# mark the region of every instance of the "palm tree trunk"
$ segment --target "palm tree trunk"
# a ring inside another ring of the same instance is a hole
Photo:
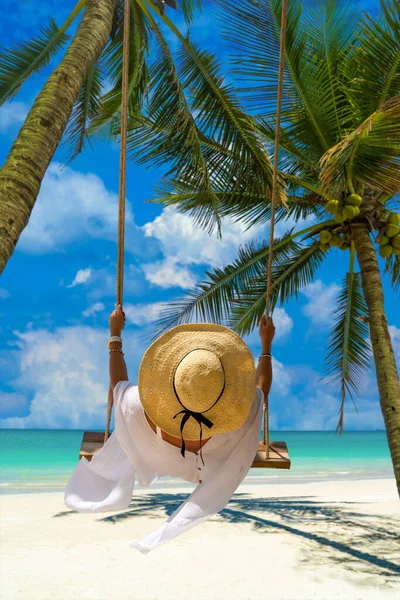
[[[369,312],[369,321],[370,335],[375,365],[381,408],[386,428],[388,442],[392,460],[398,491],[400,497],[400,384],[391,340],[384,308],[384,298],[380,272],[375,251],[369,233],[368,224],[353,226],[353,237],[360,267],[363,291]]]
[[[85,12],[74,37],[62,61],[49,77],[43,89],[38,96],[23,125],[0,172],[0,274],[2,273],[29,218],[39,192],[43,177],[62,137],[80,89],[91,67],[97,60],[106,43],[111,27],[113,14],[116,0],[88,0]]]

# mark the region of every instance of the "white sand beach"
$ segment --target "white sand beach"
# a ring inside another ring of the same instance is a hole
[[[63,493],[5,495],[0,498],[1,518],[1,564],[0,579],[2,600],[209,600],[400,600],[400,505],[394,479],[287,484],[250,483],[247,477],[224,511],[172,541],[145,555],[128,546],[129,541],[138,540],[161,524],[192,490],[188,487],[148,488],[135,491],[129,509],[109,513],[83,514],[69,510],[63,503]]]

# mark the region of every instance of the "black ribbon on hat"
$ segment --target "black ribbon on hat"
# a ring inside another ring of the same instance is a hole
[[[184,458],[185,456],[185,442],[183,436],[183,429],[185,425],[189,418],[193,417],[199,424],[200,428],[200,456],[204,466],[205,466],[204,459],[203,461],[201,442],[202,444],[202,423],[209,428],[212,428],[214,424],[201,413],[192,411],[185,407],[184,410],[178,412],[173,418],[177,417],[180,414],[184,413],[184,416],[182,417],[180,429],[182,443],[181,448],[181,453]]]
[[[202,426],[203,424],[210,429],[213,427],[214,423],[205,417],[204,413],[212,409],[220,399],[225,389],[225,373],[222,362],[220,360],[222,369],[224,373],[224,385],[216,401],[207,410],[199,412],[192,411],[183,405],[183,404],[179,398],[175,385],[175,376],[173,379],[173,388],[176,398],[183,408],[183,409],[174,415],[174,420],[179,414],[183,414],[180,429],[182,445],[181,446],[181,454],[185,459],[185,442],[183,436],[183,429],[188,420],[192,417],[197,421],[200,427],[200,436],[199,440],[200,444],[200,456],[204,467],[205,465],[202,454],[202,449],[201,445],[202,441]],[[197,348],[187,353],[189,354],[194,351],[200,350],[204,348]],[[175,370],[175,372],[179,365],[187,355],[185,355],[178,364]]]

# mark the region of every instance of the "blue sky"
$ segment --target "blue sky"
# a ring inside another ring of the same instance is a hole
[[[31,218],[0,281],[0,426],[20,428],[103,428],[105,422],[108,381],[108,316],[114,308],[119,147],[96,140],[93,150],[89,147],[68,167],[61,166],[66,154],[58,151],[49,168]],[[136,383],[140,359],[148,344],[151,322],[162,304],[183,295],[183,291],[203,278],[208,268],[222,265],[236,256],[239,244],[268,235],[268,228],[245,231],[241,225],[228,220],[224,223],[222,241],[195,227],[190,217],[149,203],[163,170],[139,167],[129,162],[127,177],[127,200],[125,293],[124,306],[128,318],[123,337],[130,382]],[[295,300],[274,312],[277,334],[273,347],[274,361],[274,380],[270,400],[270,429],[331,430],[337,428],[339,396],[323,381],[325,348],[338,288],[345,274],[347,255],[336,250],[318,273],[316,281]],[[35,34],[50,14],[60,26],[75,2],[32,2],[5,2],[1,28],[2,44],[7,46]],[[54,64],[23,86],[13,102],[0,109],[0,161],[4,161],[32,102]],[[383,429],[383,423],[373,369],[365,377],[363,393],[356,401],[358,414],[349,398],[346,405],[345,429]],[[197,19],[194,34],[198,42],[221,54],[217,39],[218,29],[211,9]],[[400,320],[396,310],[396,300],[385,280],[385,303],[396,355],[400,359]],[[259,351],[258,337],[256,331],[246,340],[256,356]],[[377,2],[358,2],[366,11],[376,8]],[[181,26],[183,21],[179,15],[173,18]],[[278,234],[286,228],[279,224]]]

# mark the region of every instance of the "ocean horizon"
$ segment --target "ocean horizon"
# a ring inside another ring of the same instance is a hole
[[[270,441],[286,441],[292,463],[290,470],[266,469],[250,469],[245,481],[249,483],[265,482],[290,484],[311,481],[354,480],[384,478],[394,478],[393,469],[385,430],[351,431],[344,431],[341,437],[336,431],[279,431],[269,431]],[[63,490],[79,459],[79,452],[84,430],[36,429],[0,429],[0,494],[36,493]],[[152,484],[151,488],[175,485],[194,487],[190,482],[183,482],[180,478],[163,477]],[[137,481],[134,488],[141,489]]]

